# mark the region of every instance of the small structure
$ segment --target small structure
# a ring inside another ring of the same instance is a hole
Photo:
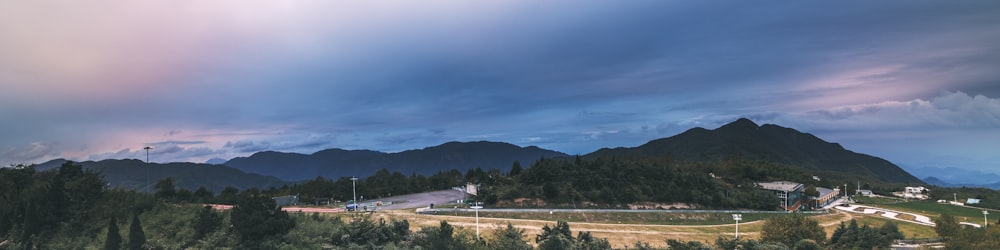
[[[296,193],[296,195],[291,195],[275,197],[272,198],[275,202],[278,207],[292,205],[297,205],[299,197]]]
[[[980,199],[968,198],[966,204],[978,204],[980,203]]]
[[[775,182],[761,182],[755,184],[760,188],[774,192],[776,196],[781,200],[778,206],[787,211],[791,211],[799,209],[802,204],[801,199],[804,188],[804,185],[799,183],[786,181],[777,181]]]
[[[321,198],[316,198],[314,201],[315,205],[318,206],[330,205],[333,203],[333,199],[328,197],[319,197]]]
[[[873,192],[870,190],[859,190],[861,189],[857,190],[857,194],[859,195],[866,196],[870,197],[873,196]]]

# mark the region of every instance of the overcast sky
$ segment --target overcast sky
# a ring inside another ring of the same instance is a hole
[[[533,145],[572,154],[585,154],[603,147],[635,146],[698,126],[712,129],[741,117],[794,128],[907,167],[956,167],[1000,173],[1000,1],[364,1],[23,1],[4,3],[0,11],[0,164],[39,163],[55,158],[82,160],[145,158],[143,146],[154,146],[150,159],[157,162],[223,160],[264,150],[309,153],[328,148],[369,149],[390,152],[434,146],[449,141],[502,141],[524,146]]]

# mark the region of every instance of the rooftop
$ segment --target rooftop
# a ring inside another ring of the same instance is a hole
[[[770,190],[790,192],[803,188],[803,184],[798,183],[794,182],[784,181],[777,181],[775,182],[763,182],[757,183],[758,186],[764,189]]]
[[[821,197],[825,196],[827,195],[835,191],[833,190],[835,189],[831,189],[820,187],[818,187],[816,188],[820,195],[818,196]]]

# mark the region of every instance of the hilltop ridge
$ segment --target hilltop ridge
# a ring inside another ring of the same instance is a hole
[[[601,149],[586,156],[591,157],[622,155],[669,156],[676,160],[701,161],[717,160],[732,157],[773,162],[799,167],[808,170],[831,171],[842,172],[862,176],[871,176],[885,182],[906,183],[924,183],[898,166],[884,159],[851,151],[836,143],[828,142],[808,133],[772,124],[759,125],[748,119],[742,118],[712,130],[696,127],[674,136],[653,140],[637,147],[627,148]]]

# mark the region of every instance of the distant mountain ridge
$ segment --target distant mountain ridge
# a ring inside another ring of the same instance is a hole
[[[604,148],[587,155],[587,157],[594,157],[620,155],[642,155],[660,157],[667,155],[677,160],[704,161],[717,160],[727,157],[737,156],[741,158],[769,161],[803,168],[808,170],[841,171],[863,176],[871,176],[887,182],[904,183],[922,183],[924,182],[890,162],[880,158],[847,150],[838,144],[825,141],[811,134],[803,133],[793,129],[770,124],[760,126],[748,119],[742,118],[713,130],[701,128],[693,128],[675,136],[654,140],[635,148]]]
[[[287,183],[277,178],[244,172],[237,169],[221,165],[190,163],[146,163],[142,161],[133,159],[115,160],[110,160],[75,162],[87,169],[97,171],[113,187],[121,187],[126,189],[145,190],[155,190],[154,186],[157,181],[169,177],[173,179],[176,188],[183,188],[193,191],[203,186],[208,190],[217,193],[227,187],[233,187],[239,189],[280,187]],[[36,169],[40,171],[58,168],[68,160],[56,159],[37,165]]]
[[[964,169],[953,167],[909,167],[903,166],[916,177],[925,179],[932,177],[944,182],[954,184],[960,183],[978,186],[989,185],[1000,181],[1000,175],[976,170]]]
[[[507,169],[516,161],[526,166],[541,158],[552,158],[569,156],[560,152],[539,148],[534,146],[522,147],[507,143],[483,141],[475,142],[449,142],[436,146],[393,153],[387,153],[369,150],[326,149],[312,154],[289,153],[269,151],[259,152],[247,157],[238,157],[227,161],[224,165],[252,173],[274,176],[287,181],[295,181],[311,179],[321,176],[334,179],[346,176],[366,177],[383,168],[407,174],[414,173],[428,175],[441,171],[456,169],[462,171],[479,167],[485,169],[492,168]]]
[[[570,157],[563,153],[531,146],[526,147],[500,142],[479,141],[475,142],[450,142],[435,146],[393,153],[363,150],[328,149],[309,154],[263,151],[247,157],[236,157],[221,164],[206,164],[186,163],[150,164],[150,177],[153,182],[166,177],[173,177],[177,186],[192,189],[203,186],[217,192],[228,185],[238,188],[264,188],[297,181],[313,179],[319,176],[333,179],[350,176],[366,177],[383,168],[407,174],[431,175],[439,171],[458,170],[463,172],[476,167],[507,169],[516,161],[527,168],[540,158]],[[670,157],[675,160],[701,162],[727,159],[731,157],[767,161],[819,172],[828,171],[870,177],[886,182],[919,184],[924,182],[890,162],[880,158],[847,150],[838,144],[825,141],[811,134],[771,124],[759,125],[748,119],[740,119],[715,129],[693,128],[674,136],[653,140],[636,147],[604,148],[582,156],[586,158],[623,156]],[[97,162],[80,162],[86,168],[99,170],[112,185],[140,189],[145,188],[145,163],[138,160],[104,160]],[[57,167],[66,161],[59,159],[39,165],[41,169]],[[220,159],[212,159],[213,163],[221,162]]]
[[[961,183],[957,184],[948,182],[938,178],[931,176],[933,177],[928,177],[923,179],[923,181],[929,184],[938,186],[943,187],[980,187],[992,189],[996,190],[1000,190],[1000,181],[992,183],[984,184],[979,184]]]

